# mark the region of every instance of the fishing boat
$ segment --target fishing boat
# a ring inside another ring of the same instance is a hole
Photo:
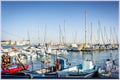
[[[16,72],[18,73],[11,74],[7,75],[9,74],[2,74],[1,77],[3,79],[30,79],[34,77],[31,75],[31,74],[23,72]]]
[[[18,58],[17,57],[9,56],[2,56],[2,61],[1,70],[1,74],[13,74],[23,70],[25,70],[29,68],[29,65],[25,64],[22,64]],[[16,61],[17,59],[18,61],[19,62]]]
[[[57,71],[58,77],[69,78],[90,78],[94,76],[95,76],[96,72],[97,74],[98,68],[95,64],[94,66],[93,63],[91,60],[86,60],[82,62],[84,63],[82,64],[81,64],[65,69],[64,69],[61,71]]]
[[[99,76],[98,74],[99,78],[106,79],[119,79],[119,67],[116,65],[115,64],[114,60],[107,59],[106,61],[106,65],[105,69],[99,68],[98,72]]]
[[[47,68],[40,69],[33,71],[33,73],[42,74],[42,73],[46,75],[55,75],[57,70],[60,70],[58,71],[66,69],[69,67],[70,63],[69,64],[68,59],[60,57],[57,57],[56,61],[54,62],[56,62],[55,65],[47,67]]]
[[[112,71],[112,73],[110,74],[105,71],[101,72],[99,72],[99,78],[106,79],[119,79],[119,72],[117,71]]]

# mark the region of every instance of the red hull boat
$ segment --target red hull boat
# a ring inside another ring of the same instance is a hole
[[[24,67],[22,66],[14,65],[8,68],[9,69],[2,70],[1,74],[13,74],[26,69],[29,68],[29,65],[24,65]],[[4,68],[5,67],[1,68],[4,69]]]
[[[23,70],[25,70],[29,68],[29,65],[25,64],[22,64],[19,60],[19,64],[18,61],[17,63],[14,57],[7,56],[3,56],[5,57],[2,57],[2,63],[1,70],[2,68],[1,73],[2,74],[13,74]]]

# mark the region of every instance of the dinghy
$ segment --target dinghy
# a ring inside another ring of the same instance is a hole
[[[99,68],[98,72],[99,76],[99,78],[106,79],[119,79],[119,67],[116,65],[115,64],[114,60],[107,59],[106,62],[106,64],[105,69]]]

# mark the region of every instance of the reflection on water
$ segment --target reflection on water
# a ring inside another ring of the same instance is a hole
[[[64,57],[68,58],[68,59],[71,64],[71,66],[77,65],[81,63],[82,63],[83,60],[93,60],[93,61],[95,65],[103,67],[105,64],[106,59],[109,59],[107,58],[115,60],[115,64],[118,65],[119,63],[119,51],[117,50],[108,50],[106,51],[100,51],[86,52],[67,52],[69,53],[65,56]],[[47,55],[47,59],[48,58],[51,60],[51,63],[48,65],[41,66],[41,59],[43,58],[36,59],[34,62],[33,66],[33,70],[40,69],[41,67],[50,66],[54,65],[55,61],[55,56],[53,56],[49,55],[49,58]],[[31,67],[30,65],[30,69],[31,71]]]
[[[119,63],[119,51],[117,50],[108,50],[108,51],[94,52],[93,55],[94,60],[95,64],[99,66],[103,66],[105,63],[106,59],[109,59],[107,58],[115,60],[115,64],[118,65]]]

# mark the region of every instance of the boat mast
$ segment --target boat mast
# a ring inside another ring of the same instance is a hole
[[[30,46],[30,40],[29,29],[27,32],[29,44]]]
[[[112,35],[113,40],[113,44],[115,44],[115,37],[113,33],[114,28],[111,33]]]
[[[101,24],[100,22],[100,26],[101,34],[101,43],[104,44],[105,44],[104,38],[103,37],[103,33],[101,28]]]
[[[114,27],[115,39],[117,45],[118,43],[118,38]]]
[[[85,11],[85,45],[86,43],[86,9]]]
[[[45,26],[44,37],[44,45],[46,42],[46,24]]]
[[[99,41],[101,38],[101,44],[105,44],[103,36],[103,31],[102,33],[101,25],[100,21],[98,22],[99,28]]]
[[[105,34],[103,35],[107,38],[106,39],[105,41],[107,45],[108,43],[108,38],[105,26],[104,25],[104,30]]]
[[[61,44],[61,27],[59,23],[59,44]]]
[[[39,30],[39,25],[38,27],[38,45],[40,43],[40,39]]]
[[[75,44],[77,36],[77,30],[75,33],[74,44]]]
[[[64,46],[66,42],[66,36],[65,25],[66,21],[64,19]]]
[[[100,21],[98,19],[98,33],[99,37],[98,35],[98,41],[99,43],[97,44],[100,44]]]
[[[112,31],[110,26],[110,43],[112,44],[113,43],[112,38]]]
[[[91,45],[92,43],[92,21],[91,23]]]

